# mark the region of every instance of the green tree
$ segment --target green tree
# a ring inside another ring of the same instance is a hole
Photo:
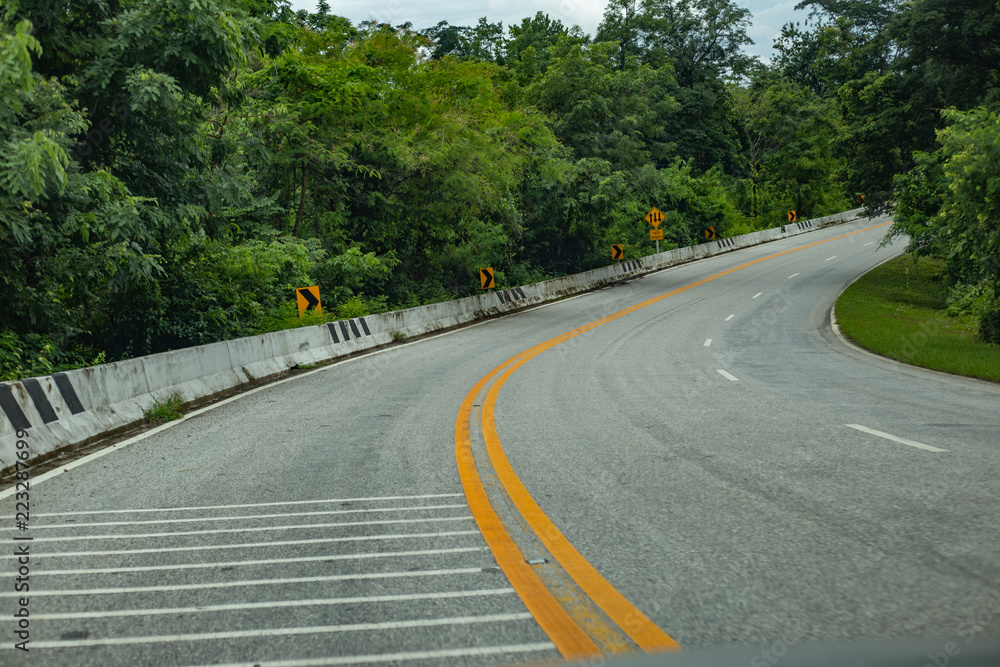
[[[933,255],[946,259],[950,277],[954,283],[981,287],[980,332],[985,340],[1000,344],[1000,181],[996,176],[1000,171],[1000,113],[982,108],[965,112],[951,110],[944,113],[948,126],[937,133],[940,147],[934,154],[917,153],[915,166],[909,173],[895,177],[896,192],[899,203],[891,235],[909,237],[908,250],[917,255]]]
[[[617,169],[634,169],[666,153],[663,134],[663,119],[677,109],[668,91],[674,80],[668,67],[657,69],[639,63],[637,59],[630,59],[623,70],[616,67],[617,44],[613,43],[599,43],[586,47],[568,38],[563,38],[553,50],[553,60],[544,74],[529,85],[525,91],[526,98],[534,101],[541,110],[550,116],[555,135],[580,158],[597,158],[608,161]]]
[[[132,284],[149,282],[159,271],[158,261],[142,249],[149,244],[153,202],[131,195],[123,183],[106,170],[81,171],[71,157],[75,137],[88,131],[87,117],[71,100],[68,90],[55,78],[44,78],[33,70],[32,56],[42,53],[42,46],[32,35],[31,22],[21,21],[14,26],[0,22],[0,131],[6,139],[0,146],[0,264],[5,268],[0,276],[0,327],[10,349],[26,342],[37,362],[40,354],[49,366],[74,365],[98,353],[73,342],[87,328],[91,313],[100,308],[103,295]]]
[[[741,166],[749,185],[747,213],[758,227],[769,227],[783,220],[785,211],[794,210],[803,218],[826,214],[839,209],[847,203],[838,176],[840,164],[834,155],[833,142],[842,130],[842,123],[837,109],[833,101],[823,101],[817,94],[784,80],[769,80],[764,77],[750,86],[731,86],[732,107],[740,122],[742,143]]]
[[[672,63],[680,87],[690,87],[703,81],[742,77],[756,60],[742,51],[744,46],[753,43],[746,32],[751,22],[751,13],[730,0],[643,0],[641,14],[637,22],[644,46],[643,60],[654,65],[664,62]]]
[[[606,42],[615,42],[618,46],[617,61],[619,69],[624,69],[630,58],[641,59],[645,54],[641,21],[643,10],[641,0],[609,0],[608,4],[605,9],[602,22],[599,26],[594,40],[599,43]]]
[[[786,78],[810,89],[824,98],[835,96],[840,86],[863,77],[871,71],[881,76],[890,70],[895,58],[895,48],[887,26],[895,16],[901,3],[897,0],[807,0],[796,5],[796,9],[811,9],[810,18],[802,29],[799,24],[786,23],[774,45],[776,53],[775,64]]]
[[[534,17],[522,19],[520,25],[512,25],[509,29],[510,38],[506,45],[506,64],[513,66],[517,65],[525,51],[531,50],[532,66],[537,69],[531,74],[545,72],[552,58],[553,49],[563,38],[585,45],[590,41],[576,25],[569,29],[558,20],[551,19],[548,14],[538,11]]]
[[[824,22],[813,32],[786,42],[781,59],[787,74],[816,88],[822,95],[836,89],[847,128],[837,143],[845,164],[845,179],[851,191],[863,193],[873,211],[890,208],[893,177],[912,168],[914,151],[931,152],[935,147],[935,131],[943,127],[942,110],[951,106],[967,110],[979,105],[995,104],[1000,98],[1000,19],[994,3],[977,0],[915,0],[903,4],[892,0],[826,0],[809,4],[819,6]]]
[[[744,53],[742,48],[751,42],[746,32],[750,19],[749,11],[728,0],[613,0],[608,6],[597,36],[598,41],[616,41],[618,45],[618,66],[622,69],[631,56],[655,69],[672,68],[675,80],[664,93],[677,102],[677,110],[663,118],[663,134],[659,140],[670,145],[670,149],[660,157],[660,165],[665,166],[673,160],[694,158],[696,167],[704,171],[718,163],[731,172],[734,168],[739,144],[734,119],[727,105],[726,81],[740,78],[754,67],[755,60]],[[653,96],[661,91],[651,91]]]
[[[422,33],[432,44],[431,58],[438,59],[451,55],[458,58],[497,62],[503,64],[507,52],[506,41],[502,23],[490,23],[483,16],[474,27],[450,25],[447,21],[441,21],[436,26],[425,29]]]

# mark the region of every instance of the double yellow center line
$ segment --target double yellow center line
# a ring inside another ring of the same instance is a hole
[[[801,246],[753,260],[637,304],[537,345],[504,362],[480,380],[465,397],[456,419],[455,432],[456,459],[460,476],[469,507],[498,564],[532,615],[567,660],[595,657],[603,654],[595,638],[613,633],[615,629],[600,627],[610,621],[624,632],[639,649],[648,652],[678,650],[679,645],[610,584],[575,548],[542,510],[513,470],[501,444],[495,424],[495,406],[500,389],[519,368],[540,354],[567,340],[650,305],[748,267],[794,252],[883,227],[891,223],[883,224]],[[504,492],[542,546],[608,619],[593,619],[584,629],[565,596],[557,596],[545,585],[512,537],[508,526],[491,503],[474,456],[472,429],[475,407],[481,435],[492,471]],[[486,391],[481,406],[476,401]]]

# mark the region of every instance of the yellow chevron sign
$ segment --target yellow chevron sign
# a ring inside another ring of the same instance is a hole
[[[299,315],[300,319],[308,309],[315,308],[315,314],[322,314],[320,295],[318,286],[312,286],[310,287],[298,288],[296,291],[296,297]]]

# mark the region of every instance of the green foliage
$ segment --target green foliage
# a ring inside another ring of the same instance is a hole
[[[984,339],[1000,344],[1000,331],[994,326],[1000,310],[1000,181],[996,178],[1000,170],[1000,114],[980,108],[968,112],[950,111],[944,113],[949,126],[937,133],[941,146],[934,154],[918,153],[915,157],[916,165],[911,171],[896,178],[898,212],[892,232],[894,236],[907,235],[910,240],[909,251],[915,254],[941,257],[947,261],[948,271],[953,282],[973,286],[981,296],[988,290],[993,296],[973,299]]]
[[[384,312],[388,309],[386,298],[383,296],[373,298],[367,300],[359,296],[352,296],[345,302],[339,305],[336,309],[336,319],[340,320],[361,317],[370,314]]]
[[[166,398],[155,402],[145,413],[145,419],[148,424],[159,425],[174,420],[181,419],[184,415],[179,411],[183,405],[183,400],[176,392]]]
[[[630,259],[654,251],[643,216],[654,205],[666,213],[664,248],[697,244],[711,225],[721,237],[780,222],[786,209],[817,216],[843,204],[844,178],[857,180],[866,146],[846,157],[832,149],[844,134],[888,145],[898,140],[899,108],[882,109],[886,102],[910,104],[904,73],[887,68],[868,73],[875,56],[849,60],[862,41],[878,56],[892,4],[854,0],[819,3],[839,37],[816,56],[813,33],[788,40],[788,64],[769,70],[742,53],[750,14],[730,0],[613,0],[595,40],[541,12],[508,28],[482,18],[473,26],[438,25],[423,31],[371,21],[355,26],[321,2],[316,12],[294,12],[281,0],[135,0],[113,4],[79,0],[10,2],[0,26],[0,282],[0,375],[11,377],[165,350],[478,294],[478,270],[492,265],[499,286],[513,286],[607,264],[610,243],[624,243]],[[294,289],[318,284],[325,311],[298,317]],[[870,164],[895,168],[910,159],[903,148],[882,159],[871,149]],[[822,72],[822,86],[795,73],[791,60]],[[932,159],[927,176],[945,175]]]
[[[173,349],[251,335],[260,329],[265,318],[287,301],[294,302],[295,288],[314,284],[307,273],[311,267],[308,246],[293,239],[257,240],[234,244],[201,236],[192,236],[169,246],[162,260],[166,274],[158,281],[138,284],[123,291],[116,303],[108,305],[102,317],[95,322],[95,338],[105,341],[105,347],[111,354],[132,356],[167,349]]]
[[[845,161],[844,178],[850,192],[865,193],[868,206],[877,211],[890,208],[893,177],[912,168],[914,151],[931,152],[936,148],[935,130],[943,128],[943,109],[953,106],[964,110],[1000,102],[1000,16],[994,3],[971,0],[812,0],[799,5],[813,7],[814,29],[803,31],[787,25],[778,44],[778,65],[784,75],[825,97],[838,99],[847,128],[837,142],[839,156]]]
[[[802,220],[845,209],[847,201],[837,175],[839,165],[833,153],[833,142],[844,128],[834,105],[815,94],[788,81],[762,76],[749,87],[732,86],[730,92],[734,113],[740,121],[743,151],[739,162],[747,183],[740,206],[754,221],[756,228],[770,227],[783,223],[787,210],[795,210]]]
[[[51,374],[57,372],[104,363],[107,359],[104,351],[96,354],[80,349],[64,350],[51,339],[41,334],[27,334],[19,335],[11,331],[0,331],[0,381],[8,381]]]
[[[945,312],[949,289],[943,277],[945,270],[944,261],[932,258],[915,258],[907,256],[883,264],[861,278],[846,290],[836,303],[836,316],[842,331],[855,342],[882,355],[909,363],[947,372],[967,375],[1000,382],[1000,347],[977,340],[975,319],[961,314],[950,314]]]
[[[775,44],[777,67],[785,78],[825,98],[835,96],[839,88],[849,82],[861,79],[870,72],[880,75],[888,72],[893,60],[893,43],[887,28],[899,8],[898,0],[806,0],[798,5],[797,9],[810,8],[811,26],[808,20],[804,29],[797,24],[786,24]]]
[[[580,158],[598,158],[610,162],[615,168],[635,169],[649,162],[650,158],[664,156],[662,117],[676,110],[676,104],[667,91],[673,80],[669,67],[656,69],[632,59],[621,69],[616,69],[614,57],[617,46],[613,43],[600,43],[587,48],[567,38],[562,38],[553,49],[553,57],[548,69],[525,89],[525,95],[552,119],[552,126],[556,136]]]
[[[742,47],[753,42],[745,32],[750,25],[750,11],[729,0],[611,0],[606,7],[603,21],[598,30],[596,41],[612,41],[618,44],[617,61],[623,69],[629,58],[636,57],[654,66],[671,62],[682,87],[689,87],[699,82],[721,77],[742,75],[749,69],[753,59],[742,52]]]
[[[996,295],[996,287],[988,281],[968,285],[961,283],[952,287],[948,295],[948,314],[954,317],[968,317],[979,323],[979,333],[983,340],[997,342],[993,335],[995,323],[995,313],[1000,310],[1000,303]]]
[[[726,94],[726,83],[741,80],[758,66],[755,60],[743,53],[742,46],[752,43],[746,32],[750,22],[750,12],[729,0],[612,0],[607,7],[595,40],[616,43],[614,59],[618,69],[627,70],[633,60],[659,71],[666,69],[672,74],[668,83],[649,89],[652,99],[667,101],[674,107],[669,114],[659,112],[660,134],[646,136],[659,142],[663,149],[657,164],[668,164],[675,159],[693,159],[697,169],[702,172],[717,164],[732,170],[739,141]]]

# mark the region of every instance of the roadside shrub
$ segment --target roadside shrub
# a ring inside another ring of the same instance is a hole
[[[949,294],[947,313],[952,316],[970,316],[979,322],[979,335],[985,342],[1000,344],[1000,300],[996,296],[996,291],[989,280],[974,284],[959,284],[952,288]]]
[[[0,331],[0,381],[12,381],[41,376],[82,367],[100,364],[106,362],[105,353],[94,354],[87,350],[64,350],[51,338],[38,334],[27,334],[19,335],[10,331]]]
[[[994,299],[992,308],[986,311],[980,318],[979,331],[979,335],[985,342],[1000,345],[1000,302],[996,299]]]

